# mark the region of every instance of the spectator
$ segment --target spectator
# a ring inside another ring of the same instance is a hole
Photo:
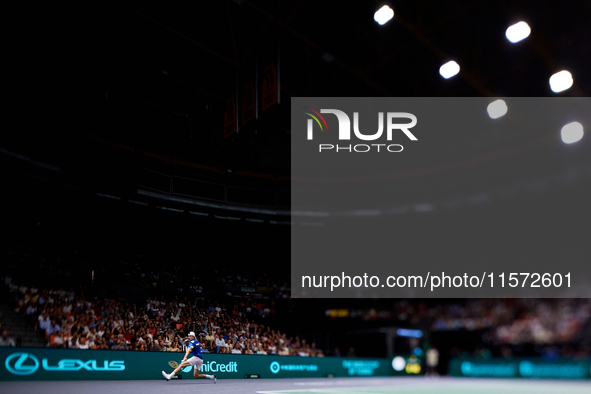
[[[277,348],[274,344],[270,344],[267,349],[270,354],[276,354],[277,352]]]
[[[70,336],[70,337],[67,342],[67,347],[71,349],[75,349],[77,348],[78,338],[79,338],[77,333],[73,334],[75,335]]]
[[[46,333],[46,337],[49,338],[50,338],[52,334],[57,333],[61,330],[61,327],[56,323],[55,319],[53,319],[48,327],[47,326]]]
[[[39,315],[38,320],[38,329],[45,333],[47,329],[50,325],[51,324],[51,320],[46,312],[44,312]]]
[[[242,350],[238,343],[237,342],[234,346],[234,347],[231,352],[233,354],[242,354]]]
[[[64,348],[65,344],[65,341],[63,331],[61,331],[53,337],[53,346],[57,348]]]
[[[0,347],[16,347],[14,339],[8,336],[8,332],[5,328],[5,330],[2,330],[2,334],[0,337]]]
[[[101,350],[107,350],[108,348],[106,344],[106,342],[103,338],[99,338],[95,343],[95,348]]]
[[[288,356],[289,354],[289,349],[286,347],[282,345],[279,350],[278,355],[283,356]]]
[[[86,337],[83,336],[79,338],[76,344],[76,348],[79,349],[88,349],[90,348],[90,344],[88,342]]]
[[[172,343],[174,341],[175,335],[172,331],[170,327],[168,329],[167,327],[166,335],[168,339],[169,342]]]
[[[211,330],[209,330],[205,337],[206,342],[206,346],[210,348],[213,347],[213,344],[215,340],[214,334],[215,336],[215,331]]]
[[[166,335],[165,334],[164,339],[161,339],[162,343],[162,346],[164,351],[168,351],[170,349],[168,349],[171,345],[172,343],[168,336]],[[158,337],[161,338],[161,336]]]
[[[225,345],[226,345],[225,341],[222,337],[217,334],[215,336],[216,353],[223,353],[224,348],[225,350]]]
[[[27,320],[32,321],[34,320],[31,320],[35,317],[38,309],[36,304],[34,303],[29,303],[29,304],[26,310],[26,314],[29,319]]]
[[[173,352],[182,352],[182,349],[179,348],[178,341],[174,341],[170,344],[172,345],[169,347],[168,351]]]
[[[267,353],[264,348],[264,345],[260,342],[259,342],[257,347],[258,349],[256,353],[256,354],[261,355],[266,355]]]
[[[128,347],[125,340],[121,334],[120,335],[118,339],[116,345],[112,348],[115,350],[128,350]]]
[[[106,342],[106,344],[109,349],[113,349],[114,347],[117,343],[116,339],[114,334],[111,334]]]
[[[439,352],[436,348],[432,347],[430,347],[426,352],[426,368],[427,366],[426,376],[437,376],[439,375],[437,369],[439,362]]]
[[[149,336],[147,336],[145,340],[145,344],[147,352],[148,351],[153,351],[153,349],[154,345],[151,337]]]

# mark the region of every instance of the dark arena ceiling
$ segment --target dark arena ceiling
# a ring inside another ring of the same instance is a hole
[[[212,210],[223,210],[230,206],[255,215],[289,216],[290,148],[289,98],[301,96],[526,97],[587,96],[591,95],[591,1],[351,1],[266,1],[228,0],[183,3],[103,2],[12,4],[7,15],[5,71],[8,124],[1,138],[2,159],[9,181],[19,182],[24,178],[56,183],[122,199],[140,200],[150,204],[165,197],[171,207],[184,210],[198,203]],[[240,119],[244,93],[250,83],[256,90],[256,118],[227,133],[224,118],[228,103],[237,103]],[[507,26],[526,19],[533,33],[525,42],[512,45],[504,38]],[[548,88],[549,75],[566,68],[574,75],[573,87],[557,95]],[[270,67],[276,72],[277,102],[262,110],[262,84]],[[446,81],[438,73],[440,65],[453,58],[462,64],[461,74]],[[395,19],[381,27],[374,21],[374,12],[386,3],[394,9]],[[404,182],[425,182],[411,177]]]

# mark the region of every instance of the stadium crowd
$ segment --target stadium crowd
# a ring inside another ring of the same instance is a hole
[[[432,331],[446,331],[464,329],[469,330],[490,329],[492,335],[492,339],[495,343],[514,345],[529,343],[542,344],[565,343],[579,340],[591,323],[591,300],[587,299],[478,299],[469,301],[464,304],[454,304],[438,306],[435,311],[437,317],[431,327]]]
[[[126,301],[107,298],[86,298],[83,290],[43,289],[10,283],[9,289],[16,311],[33,324],[50,346],[58,348],[99,349],[181,352],[185,351],[186,334],[190,331],[198,332],[205,352],[244,354],[265,354],[323,357],[323,352],[316,345],[298,337],[290,337],[261,323],[259,318],[274,312],[270,305],[254,298],[241,298],[228,307],[201,298],[195,299],[175,297],[169,300],[154,298],[147,299],[144,305],[131,304]]]
[[[289,286],[270,273],[246,269],[234,270],[219,265],[212,268],[206,280],[199,278],[204,273],[194,263],[185,262],[167,270],[153,257],[132,254],[120,257],[104,256],[100,264],[84,263],[92,259],[72,251],[52,256],[22,248],[3,253],[4,268],[12,279],[4,282],[8,287],[10,303],[38,332],[48,345],[54,347],[183,352],[185,335],[190,331],[198,332],[207,352],[312,356],[339,355],[338,351],[317,345],[323,338],[314,338],[318,343],[288,334],[289,326],[283,326],[281,332],[277,329],[275,307],[279,304],[278,313],[289,313]],[[429,302],[425,300],[400,300],[378,304],[386,307],[349,309],[347,319],[380,320],[385,324],[420,328],[434,333],[470,331],[479,336],[467,351],[475,354],[488,353],[473,347],[476,342],[498,354],[538,354],[558,352],[561,356],[582,353],[591,356],[591,299],[472,299],[441,302]],[[94,291],[90,296],[88,282],[85,288],[78,279],[88,280],[88,273],[95,267],[100,289],[111,289],[110,294]],[[245,289],[265,290],[264,298],[246,294]],[[27,285],[20,283],[50,283],[56,287]],[[133,297],[127,293],[131,288],[142,290]],[[67,288],[73,283],[81,283],[78,289]],[[27,270],[31,266],[39,267],[33,272]],[[162,298],[166,294],[175,294],[168,298]],[[333,318],[327,310],[327,319]]]

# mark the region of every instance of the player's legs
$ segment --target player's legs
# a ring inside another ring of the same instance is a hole
[[[182,369],[191,365],[188,361],[186,361],[182,363],[176,367],[170,376],[175,375]]]
[[[213,380],[215,384],[217,380],[215,376],[216,375],[212,375],[202,374],[200,372],[203,364],[203,360],[199,358],[194,359],[196,360],[192,360],[192,362],[194,366],[194,377],[198,379],[205,379],[205,378]]]
[[[216,376],[214,375],[200,374],[200,370],[194,369],[194,377],[198,379],[211,379],[215,384],[217,381]]]
[[[200,374],[200,371],[204,361],[200,358],[194,356],[182,363],[169,375],[162,371],[162,375],[166,380],[170,380],[177,373],[182,369],[188,366],[194,366],[194,377],[199,379],[203,379],[205,378],[213,380],[215,384],[217,381],[216,376],[212,375]]]
[[[201,371],[196,368],[194,368],[194,377],[198,379],[213,379],[215,384],[217,380],[215,375],[212,375],[202,374],[199,372]]]
[[[163,377],[167,380],[169,380],[175,375],[182,369],[191,365],[188,360],[179,365],[175,368],[171,374],[166,374],[163,370],[162,373]]]
[[[207,375],[199,373],[201,371],[195,368],[194,369],[194,377],[198,379],[203,379],[207,377]]]

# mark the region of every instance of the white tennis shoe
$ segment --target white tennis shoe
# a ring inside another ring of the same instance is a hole
[[[169,381],[170,380],[170,376],[163,371],[162,370],[162,375],[166,381]]]

